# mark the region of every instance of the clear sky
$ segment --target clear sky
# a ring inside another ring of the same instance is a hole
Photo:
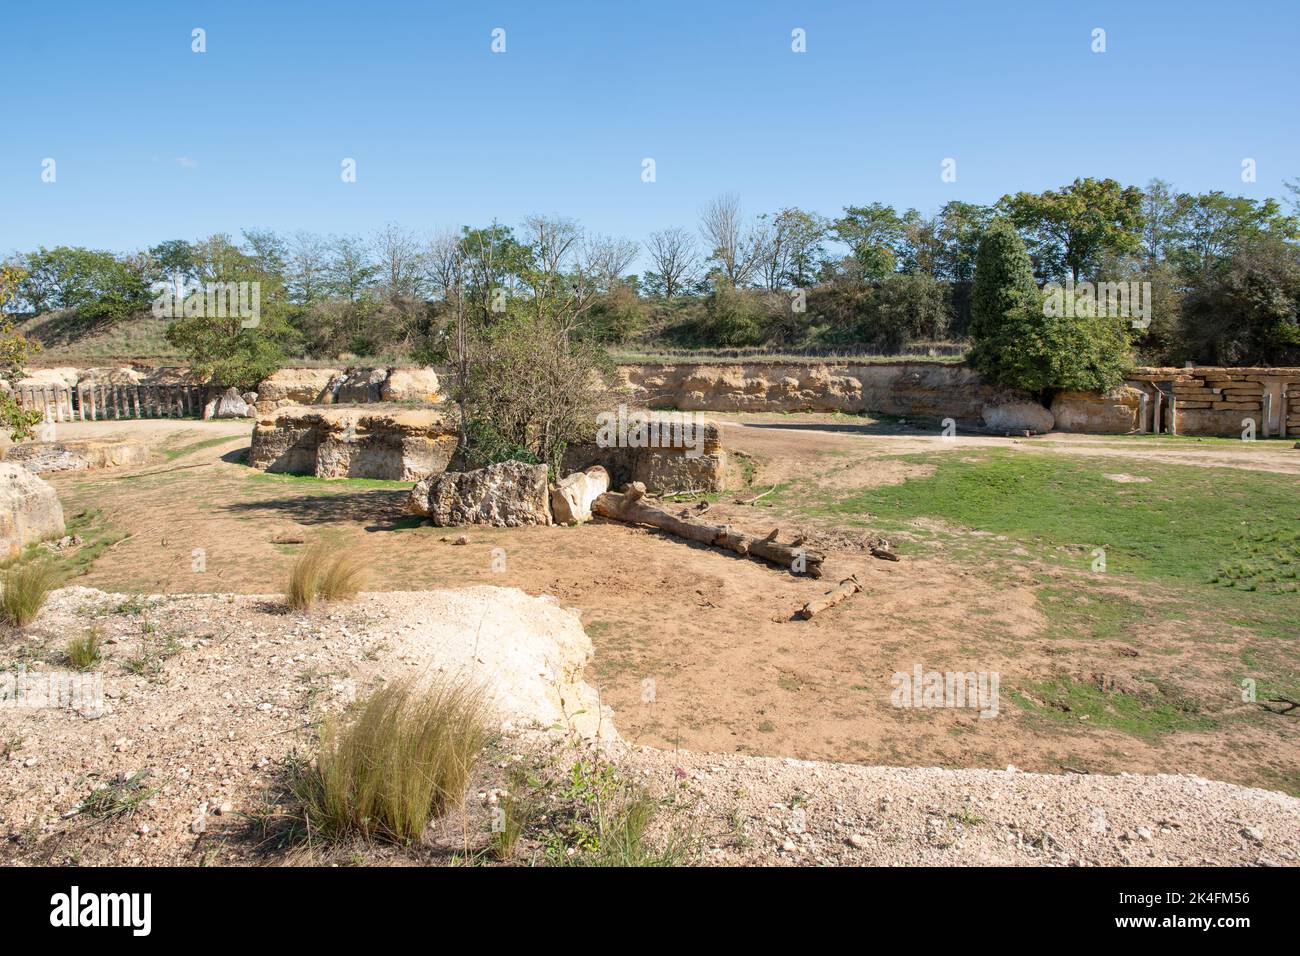
[[[571,215],[593,230],[638,239],[668,224],[694,227],[703,201],[733,190],[751,214],[795,204],[825,214],[877,200],[931,212],[952,198],[989,203],[1008,191],[1053,188],[1085,174],[1139,185],[1158,175],[1185,190],[1280,196],[1282,180],[1300,176],[1300,1],[1020,2],[592,2],[447,3],[370,0],[159,2],[132,0],[7,1],[0,11],[4,114],[0,145],[0,253],[60,243],[123,250],[245,227],[367,233],[392,220],[422,232],[461,224],[515,223],[531,212]],[[356,159],[357,182],[340,181],[342,159]],[[506,53],[491,52],[493,28],[505,29]],[[806,30],[806,53],[791,52],[793,29]],[[1257,183],[1242,183],[1241,162],[1257,163]],[[191,52],[195,27],[206,30],[206,53]],[[956,159],[956,182],[941,181],[941,162]],[[1106,30],[1106,53],[1091,52],[1096,27]],[[41,182],[45,158],[56,160],[56,182]],[[656,162],[656,182],[641,181],[645,157]]]

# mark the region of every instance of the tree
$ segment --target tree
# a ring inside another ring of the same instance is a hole
[[[1198,275],[1188,294],[1176,342],[1176,358],[1212,365],[1284,365],[1300,363],[1300,250],[1275,234],[1261,234],[1239,249],[1221,269]]]
[[[242,250],[226,234],[215,234],[194,244],[196,275],[206,285],[184,301],[182,311],[166,329],[167,340],[186,354],[195,373],[214,384],[250,388],[282,366],[284,359],[283,344],[292,332],[285,320],[286,306],[283,282],[279,275],[263,271],[254,252]],[[221,286],[246,284],[247,304],[258,303],[252,316],[217,304],[208,292],[207,283]]]
[[[109,252],[62,246],[52,249],[41,248],[25,257],[25,273],[18,290],[18,297],[27,302],[36,313],[65,309],[75,310],[77,314],[93,321],[116,321],[147,308],[150,301],[148,277],[150,262],[147,256],[118,257]]]
[[[989,384],[1024,389],[1045,398],[1055,389],[1106,391],[1121,382],[1127,362],[1127,337],[1121,320],[1103,317],[1077,318],[1055,313],[1044,307],[1043,299],[1033,280],[1032,265],[1024,244],[1009,222],[996,218],[987,229],[979,249],[972,300],[971,335],[974,341],[968,360]]]
[[[18,380],[30,355],[40,349],[39,343],[32,342],[14,329],[11,319],[6,310],[6,305],[16,297],[17,290],[24,277],[23,271],[15,266],[5,265],[0,267],[0,371],[11,381]],[[0,421],[9,432],[11,440],[20,441],[31,436],[33,426],[41,420],[40,412],[22,409],[9,390],[0,391]]]
[[[850,248],[850,264],[853,272],[867,279],[879,279],[895,271],[900,250],[905,240],[904,223],[893,207],[877,202],[866,206],[852,206],[844,208],[844,215],[834,222],[833,229],[836,238]]]
[[[745,284],[753,277],[760,257],[763,252],[762,236],[756,229],[746,227],[738,195],[726,194],[713,199],[702,209],[700,232],[709,251],[709,259],[716,262],[722,274],[733,287]]]
[[[651,233],[646,244],[647,251],[654,265],[654,272],[647,274],[647,281],[656,293],[669,300],[680,294],[690,283],[699,265],[699,258],[693,238],[685,229],[674,227]]]
[[[1092,276],[1105,253],[1136,252],[1141,240],[1143,193],[1136,187],[1122,187],[1116,180],[1084,178],[1058,190],[1036,194],[1025,192],[1003,197],[999,204],[1001,212],[1021,231],[1027,242],[1039,275],[1045,281],[1064,278],[1067,273],[1076,282],[1084,275]]]

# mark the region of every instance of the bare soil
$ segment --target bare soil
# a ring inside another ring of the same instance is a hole
[[[241,464],[251,424],[158,421],[64,425],[60,438],[136,436],[156,444],[161,456],[145,469],[53,477],[68,516],[97,509],[96,525],[130,536],[108,549],[76,583],[111,591],[264,593],[281,587],[300,545],[276,542],[321,538],[364,558],[373,590],[422,590],[477,584],[514,586],[579,609],[597,652],[587,672],[627,741],[659,748],[908,766],[1019,768],[1030,771],[1190,773],[1224,781],[1292,789],[1300,754],[1292,719],[1233,724],[1212,731],[1143,736],[1095,727],[1082,720],[1043,721],[1013,705],[1008,691],[1067,669],[1079,679],[1111,687],[1138,686],[1154,670],[1222,716],[1242,707],[1221,649],[1188,639],[1184,624],[1161,625],[1145,635],[1139,657],[1118,642],[1047,639],[1037,582],[1060,573],[1025,560],[979,570],[937,554],[891,563],[869,555],[872,535],[799,514],[797,503],[778,520],[762,507],[735,503],[799,475],[811,501],[820,489],[897,483],[926,474],[926,466],[886,459],[917,450],[970,456],[987,447],[1046,448],[1056,453],[1114,457],[1116,475],[1134,458],[1300,473],[1300,452],[1280,448],[1156,447],[1068,435],[1029,440],[963,436],[955,442],[903,426],[828,415],[722,415],[725,446],[750,457],[751,488],[712,504],[708,518],[762,534],[777,524],[827,552],[827,577],[818,581],[649,531],[601,521],[577,528],[441,529],[422,524],[405,512],[406,487],[265,476]],[[919,663],[928,669],[1000,671],[1003,697],[998,720],[981,719],[973,710],[890,707],[890,677]],[[793,620],[793,612],[852,572],[863,582],[864,592],[810,622]],[[214,439],[223,440],[165,460],[161,455]]]

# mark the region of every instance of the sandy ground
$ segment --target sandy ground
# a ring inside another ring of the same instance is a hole
[[[828,579],[858,573],[865,593],[810,622],[794,621],[792,613],[831,585],[645,531],[602,522],[577,528],[467,529],[468,546],[452,546],[448,530],[421,525],[404,512],[405,490],[266,478],[238,463],[252,425],[162,421],[65,425],[61,437],[136,435],[176,447],[227,435],[230,440],[134,471],[53,478],[68,513],[97,508],[106,526],[131,533],[76,583],[117,591],[262,593],[281,586],[298,547],[274,543],[285,537],[322,538],[364,557],[373,590],[417,590],[478,584],[511,585],[579,609],[597,651],[587,674],[628,742],[657,748],[892,765],[1001,768],[1011,764],[1029,771],[1184,773],[1272,788],[1296,777],[1300,748],[1290,721],[1142,738],[1080,723],[1033,721],[1007,700],[994,721],[968,710],[898,709],[890,706],[891,675],[922,663],[927,669],[999,671],[1004,689],[1066,670],[1080,678],[1122,687],[1138,682],[1151,667],[1174,670],[1211,713],[1223,715],[1243,706],[1219,653],[1170,624],[1145,635],[1151,650],[1138,656],[1120,642],[1044,640],[1044,615],[1034,593],[1035,575],[1058,573],[1011,562],[974,571],[936,555],[889,564],[866,556],[869,535],[811,521],[790,525],[827,552]],[[1118,443],[1081,436],[1049,436],[1033,440],[962,436],[955,443],[854,417],[722,416],[727,446],[754,456],[756,490],[798,474],[815,485],[848,482],[858,488],[903,481],[925,467],[882,459],[911,450],[949,450],[994,446],[1114,457],[1117,474],[1133,456],[1295,473],[1300,454],[1275,444],[1260,449],[1109,447]],[[773,525],[771,514],[727,500],[714,506],[709,515],[761,534]],[[195,549],[203,550],[203,571],[193,571]]]

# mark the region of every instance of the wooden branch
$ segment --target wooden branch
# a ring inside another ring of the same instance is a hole
[[[778,488],[775,484],[770,489],[756,496],[746,499],[736,499],[735,503],[745,505],[752,505],[761,499],[771,494]]]
[[[685,539],[731,551],[739,555],[759,558],[813,578],[822,577],[823,553],[777,543],[773,533],[765,540],[732,529],[728,526],[709,525],[691,521],[644,502],[645,488],[640,482],[627,485],[623,493],[606,492],[592,502],[592,511],[599,516],[624,522],[648,525]]]
[[[862,589],[855,575],[845,579],[832,591],[822,598],[805,604],[797,614],[799,618],[806,620],[811,619],[814,615],[837,605]]]

